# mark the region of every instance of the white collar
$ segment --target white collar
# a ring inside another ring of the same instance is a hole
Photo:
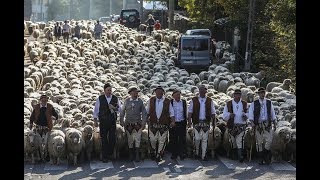
[[[177,101],[174,99],[173,98],[174,102],[178,103],[182,102],[181,98],[180,101]]]
[[[163,95],[161,99],[158,99],[156,96],[156,100],[160,100],[160,101],[164,100],[164,96]]]
[[[137,98],[134,100],[130,97],[130,101],[134,101],[138,101],[138,98]]]
[[[233,102],[237,104],[241,102],[242,98],[241,100],[241,97],[238,103],[233,99],[232,100]]]
[[[262,103],[264,103],[266,101],[265,97],[262,101],[259,97],[259,102]]]
[[[202,97],[199,96],[198,98],[202,100],[205,100],[206,98],[206,96],[202,98]]]
[[[40,108],[43,107],[47,107],[47,103],[43,106],[40,102]]]
[[[112,95],[109,96],[111,97],[107,97],[107,95],[104,96],[107,98],[112,98]]]

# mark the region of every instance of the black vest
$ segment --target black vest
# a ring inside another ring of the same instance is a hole
[[[186,101],[181,99],[182,100],[183,108],[183,112],[184,120],[186,121],[187,120],[186,113],[187,106],[186,105]],[[173,100],[175,99],[171,99],[171,104],[173,108]]]
[[[106,97],[104,96],[106,95],[100,95],[99,98],[100,105],[99,110],[99,121],[103,120],[107,120],[110,114],[111,114]],[[119,107],[118,102],[118,98],[114,95],[113,94],[110,102],[110,104],[111,104],[115,107]],[[115,113],[113,114],[115,115],[114,120],[118,119],[117,118],[117,114]]]
[[[254,124],[257,125],[258,125],[258,119],[259,121],[261,107],[260,104],[259,100],[260,99],[256,100],[252,103],[254,103]],[[267,114],[268,126],[271,126],[271,101],[267,99],[266,102],[267,110]]]
[[[48,124],[45,112],[46,112],[47,108],[45,107],[41,107],[40,110],[39,119],[37,123],[38,125],[43,126],[47,126]]]

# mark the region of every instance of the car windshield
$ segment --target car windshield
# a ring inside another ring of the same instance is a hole
[[[131,15],[134,15],[135,17],[136,13],[135,11],[123,11],[122,14],[123,18],[127,18]]]
[[[191,33],[193,34],[191,35],[203,35],[210,36],[210,33],[207,31],[196,31]]]
[[[192,51],[203,51],[208,50],[208,39],[183,39],[183,43],[182,41],[183,46],[182,48],[183,50]]]

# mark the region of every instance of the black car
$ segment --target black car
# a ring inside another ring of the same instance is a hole
[[[127,27],[132,28],[138,28],[140,24],[140,17],[139,12],[135,9],[123,9],[120,14],[120,24],[121,24]]]

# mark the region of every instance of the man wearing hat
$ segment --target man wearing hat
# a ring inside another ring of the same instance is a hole
[[[149,14],[148,17],[148,19],[144,22],[146,22],[148,27],[147,28],[147,32],[148,30],[150,34],[150,36],[152,32],[154,27],[155,21],[155,20],[152,15],[153,14]]]
[[[104,86],[104,94],[99,96],[97,100],[96,101],[93,114],[95,125],[96,127],[98,124],[98,120],[99,122],[100,136],[101,137],[102,145],[102,154],[103,162],[106,163],[108,162],[108,158],[111,158],[113,152],[116,139],[115,130],[116,132],[116,126],[117,112],[121,111],[121,103],[118,98],[114,95],[112,93],[112,88],[111,84],[107,83]]]
[[[194,130],[194,141],[196,151],[195,154],[196,158],[200,158],[199,154],[199,150],[200,142],[201,140],[201,146],[202,150],[201,157],[202,160],[207,161],[208,159],[206,155],[207,145],[208,136],[210,127],[210,123],[212,123],[213,129],[215,128],[215,110],[214,103],[211,98],[206,96],[207,90],[207,88],[203,85],[198,86],[199,92],[199,96],[193,97],[191,101],[190,100],[190,105],[188,109],[188,127],[190,127],[192,123],[193,124]]]
[[[53,126],[52,117],[53,115],[57,121],[58,117],[58,114],[50,103],[48,103],[48,96],[46,95],[41,95],[40,98],[40,103],[35,105],[34,104],[34,108],[30,118],[30,129],[32,129],[34,122],[36,125],[36,127],[41,136],[46,133],[46,132],[51,130]]]
[[[276,127],[276,118],[274,109],[271,100],[265,98],[265,93],[266,93],[265,89],[263,87],[259,88],[257,92],[259,97],[260,98],[251,103],[249,110],[249,121],[250,119],[252,125],[255,129],[256,140],[258,156],[261,158],[261,162],[258,164],[270,164],[271,160],[271,153],[270,148],[273,136],[273,133]],[[274,125],[272,128],[272,124]],[[264,148],[263,146],[264,143]]]
[[[169,135],[171,143],[172,143],[172,154],[171,159],[176,159],[178,155],[182,161],[186,157],[185,153],[186,147],[186,137],[187,107],[186,100],[182,99],[181,98],[181,94],[180,90],[176,89],[172,91],[172,95],[173,99],[171,99],[171,104],[173,108],[175,121],[175,127],[172,127],[170,131],[169,130],[170,135]]]
[[[145,127],[147,115],[147,112],[144,105],[142,100],[138,97],[138,93],[141,91],[134,87],[130,87],[128,93],[131,95],[124,102],[124,104],[120,113],[120,125],[125,127],[126,135],[127,133],[129,151],[130,161],[132,161],[134,156],[134,149],[133,144],[135,144],[135,161],[138,162],[140,161],[139,150],[140,146],[141,134],[142,131]],[[125,122],[124,120],[125,117]]]
[[[234,98],[234,99],[227,102],[224,108],[223,113],[223,119],[228,122],[227,123],[227,127],[228,131],[231,141],[231,146],[233,157],[237,152],[239,160],[242,163],[244,160],[243,152],[244,146],[244,140],[245,132],[247,125],[247,119],[248,115],[247,108],[247,102],[243,100],[241,100],[241,90],[239,89],[235,89],[233,94]]]
[[[149,138],[152,150],[151,151],[151,158],[156,160],[158,162],[162,161],[162,158],[164,153],[165,145],[168,135],[168,131],[170,127],[175,127],[174,111],[169,99],[164,97],[164,90],[161,86],[157,86],[159,87],[156,87],[154,93],[155,91],[156,96],[151,97],[147,104],[148,120],[148,130]],[[158,148],[156,148],[156,145],[158,141]]]

